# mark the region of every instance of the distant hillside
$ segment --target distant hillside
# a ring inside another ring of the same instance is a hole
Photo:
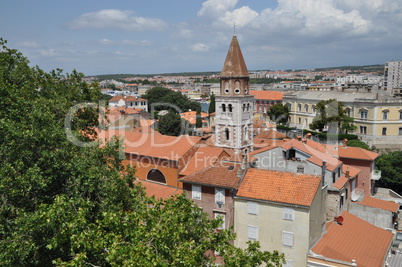
[[[93,75],[100,80],[122,80],[126,78],[141,77],[145,78],[149,78],[157,76],[205,76],[218,75],[221,73],[218,71],[212,71],[208,72],[190,72],[172,73],[150,74],[115,74],[97,75]],[[288,70],[289,72],[306,71],[320,72],[324,71],[339,70],[349,70],[353,73],[368,72],[378,72],[379,74],[383,73],[384,69],[384,64],[378,64],[374,65],[352,66],[348,66],[330,67],[322,68],[308,69]],[[264,71],[263,69],[258,71]]]

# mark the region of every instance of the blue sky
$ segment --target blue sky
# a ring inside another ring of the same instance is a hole
[[[398,0],[262,0],[151,0],[114,1],[98,0],[69,1],[41,0],[3,0],[0,12],[0,37],[8,41],[8,46],[20,50],[34,64],[47,71],[58,68],[70,73],[74,68],[87,75],[119,73],[146,74],[178,72],[221,71],[233,31],[233,25],[236,24],[236,33],[249,70],[273,70],[355,65],[382,64],[391,60],[402,60],[402,1]]]

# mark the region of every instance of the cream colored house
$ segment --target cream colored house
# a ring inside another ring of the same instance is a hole
[[[289,123],[291,127],[296,127],[300,129],[309,129],[309,125],[317,115],[316,104],[321,100],[337,99],[344,105],[346,114],[354,119],[354,123],[357,128],[355,132],[360,138],[371,146],[381,149],[395,149],[402,148],[402,100],[382,93],[381,91],[373,92],[349,90],[343,91],[300,91],[285,95],[282,103],[290,108],[290,114]]]
[[[259,241],[262,250],[272,251],[276,250],[285,254],[286,266],[291,267],[306,266],[308,251],[321,236],[325,222],[325,211],[327,187],[322,185],[321,176],[250,168],[247,172],[234,199],[234,229],[237,235],[235,245],[242,248],[247,247],[246,242],[250,240]]]

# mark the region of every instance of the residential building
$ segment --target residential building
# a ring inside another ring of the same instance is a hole
[[[224,220],[219,229],[227,229],[234,225],[234,216],[233,212],[234,200],[234,195],[244,174],[245,170],[240,163],[226,162],[222,161],[214,165],[179,179],[183,184],[183,189],[187,192],[187,197],[193,200],[205,212],[213,219],[220,217]]]
[[[283,94],[282,92],[274,91],[263,91],[251,90],[250,93],[254,96],[256,100],[255,105],[254,112],[259,113],[266,113],[270,107],[276,104],[281,103],[282,103],[283,98]]]
[[[378,149],[398,149],[402,148],[402,99],[398,99],[378,92],[359,92],[353,90],[351,91],[298,91],[284,96],[283,103],[288,106],[290,110],[289,125],[300,129],[309,129],[309,124],[318,116],[316,106],[319,101],[324,100],[336,99],[344,105],[346,115],[354,118],[354,125],[358,128],[355,132],[360,138],[371,146],[375,146]]]
[[[384,68],[384,90],[388,91],[390,93],[400,96],[402,92],[402,61],[400,60],[398,61],[394,61],[386,62]]]
[[[215,125],[216,133],[215,145],[219,147],[234,149],[237,154],[244,154],[252,150],[254,97],[250,94],[249,89],[250,85],[249,80],[249,75],[236,35],[233,35],[232,39],[220,77],[220,94],[215,97],[216,109]]]
[[[326,226],[326,232],[320,240],[313,247],[309,256],[307,265],[312,267],[345,266],[380,267],[385,266],[388,253],[390,249],[394,234],[388,231],[375,226],[344,210],[341,215],[334,221],[328,222]]]
[[[146,99],[141,98],[133,96],[115,95],[117,96],[115,96],[109,100],[109,107],[128,107],[136,109],[137,108],[144,109],[142,110],[148,111],[148,100]]]
[[[326,188],[322,186],[321,176],[287,172],[249,168],[241,183],[235,198],[235,223],[234,228],[236,235],[235,245],[241,248],[246,248],[249,240],[260,242],[261,249],[269,251],[277,250],[285,255],[286,266],[306,266],[306,260],[309,250],[321,236],[325,222]]]

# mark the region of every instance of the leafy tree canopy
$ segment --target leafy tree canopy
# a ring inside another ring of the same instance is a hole
[[[208,219],[194,203],[182,195],[166,200],[157,200],[147,197],[141,185],[132,183],[135,178],[133,169],[123,167],[121,163],[121,141],[116,139],[101,146],[79,146],[66,135],[65,126],[66,113],[77,103],[98,102],[100,91],[96,84],[88,85],[82,81],[83,75],[75,71],[71,74],[63,75],[60,70],[45,73],[37,67],[29,67],[27,59],[16,50],[7,48],[4,40],[0,39],[0,137],[0,202],[0,261],[3,266],[199,266],[213,265],[213,258],[207,256],[206,251],[219,251],[226,262],[233,262],[232,267],[248,258],[251,265],[267,262],[278,267],[284,258],[280,254],[255,251],[257,244],[251,244],[249,250],[237,250],[229,241],[235,237],[231,230],[215,231],[221,221]],[[95,109],[80,108],[72,118],[72,131],[81,134],[96,126],[99,114]]]
[[[402,164],[401,166],[402,158],[402,151],[393,151],[395,152],[384,153],[379,156],[376,162],[376,166],[381,172],[381,178],[378,182],[380,186],[392,189],[393,190],[402,195]]]
[[[343,108],[343,104],[335,99],[330,99],[328,100],[322,100],[318,102],[316,106],[317,114],[312,123],[309,124],[310,129],[317,129],[320,131],[322,131],[324,127],[330,123],[336,123],[338,129],[340,129],[340,125],[342,121],[346,116],[345,112]]]
[[[175,113],[180,113],[185,112],[189,110],[195,110],[201,109],[200,103],[197,102],[190,99],[186,96],[179,92],[174,91],[167,88],[161,87],[154,87],[148,91],[141,97],[148,99],[148,111],[153,109],[158,111],[163,110],[171,110],[177,112]]]
[[[289,107],[280,103],[274,104],[276,105],[271,106],[267,112],[267,114],[270,118],[271,120],[276,122],[278,124],[284,124],[288,121],[289,115]]]
[[[210,104],[208,109],[208,113],[210,114],[215,112],[216,107],[215,96],[214,94],[211,94],[210,99]]]
[[[355,147],[359,147],[367,150],[371,150],[368,144],[364,142],[359,139],[352,139],[354,140],[349,140],[347,143],[348,146]]]

